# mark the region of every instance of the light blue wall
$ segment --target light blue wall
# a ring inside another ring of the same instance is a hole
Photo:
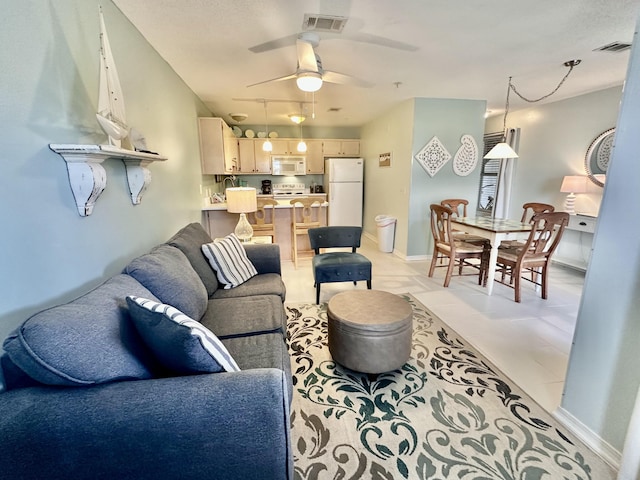
[[[30,314],[45,307],[73,298],[118,272],[134,257],[166,239],[186,223],[200,220],[200,171],[196,117],[211,114],[109,0],[60,0],[54,1],[26,0],[3,2],[0,35],[0,125],[1,161],[0,218],[3,224],[0,239],[0,339]],[[96,121],[99,60],[99,4],[103,5],[105,21],[123,89],[128,122],[145,135],[149,148],[168,157],[166,162],[151,164],[152,182],[140,205],[132,206],[122,161],[106,160],[107,186],[91,216],[82,218],[77,213],[64,160],[48,148],[48,143],[107,143]]]
[[[523,203],[534,201],[553,204],[557,209],[562,210],[566,195],[559,191],[564,175],[584,175],[584,157],[590,144],[597,135],[611,127],[615,126],[621,94],[621,86],[611,88],[547,104],[538,105],[513,111],[508,114],[508,128],[521,128],[519,148],[519,157],[516,161],[516,174],[508,218],[520,218]],[[597,213],[601,199],[601,189],[594,186],[594,193],[576,195],[576,211],[580,212]],[[502,130],[503,117],[499,115],[487,120],[486,132],[494,132]],[[523,101],[512,101],[512,108],[522,107]]]
[[[473,100],[416,98],[400,103],[362,128],[362,138],[366,161],[365,180],[365,232],[375,236],[376,225],[374,219],[377,214],[387,214],[397,217],[395,248],[399,254],[411,257],[422,257],[431,254],[432,244],[429,220],[429,205],[445,198],[465,198],[469,200],[471,210],[475,208],[480,169],[479,165],[470,175],[463,177],[453,173],[453,157],[461,144],[461,137],[466,134],[472,135],[478,144],[480,157],[482,148],[486,102]],[[414,157],[434,136],[438,137],[452,157],[432,179]],[[378,155],[386,152],[392,152],[392,167],[378,167]]]
[[[599,436],[617,449],[621,451],[640,382],[640,253],[640,162],[638,156],[640,149],[640,136],[637,131],[640,120],[640,48],[637,27],[618,120],[613,151],[593,245],[593,252],[585,282],[568,370],[562,407]],[[627,453],[637,459],[638,451]]]
[[[408,256],[420,256],[432,253],[433,245],[430,224],[430,203],[437,203],[446,198],[464,198],[469,200],[469,211],[474,212],[476,207],[482,155],[486,102],[474,100],[428,99],[416,99],[413,128],[412,157],[416,155],[435,135],[451,155],[451,159],[432,177],[428,174],[416,160],[412,161],[411,176],[411,194],[409,208],[408,246],[407,251]],[[461,145],[461,137],[466,134],[473,136],[479,149],[477,167],[468,176],[459,176],[453,172],[453,158]]]

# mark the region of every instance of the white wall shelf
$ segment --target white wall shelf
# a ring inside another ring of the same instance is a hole
[[[125,165],[132,203],[136,205],[140,203],[143,195],[151,181],[151,174],[147,167],[151,163],[155,161],[164,161],[168,159],[157,154],[128,150],[109,145],[49,144],[50,149],[62,156],[66,163],[70,182],[78,211],[81,216],[91,215],[94,205],[106,186],[106,172],[101,163],[108,159],[121,159]]]

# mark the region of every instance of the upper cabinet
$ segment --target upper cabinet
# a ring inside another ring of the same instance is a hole
[[[220,118],[208,117],[198,118],[199,124],[200,150],[202,174],[231,174],[238,173],[239,169],[239,150],[238,141],[230,127]]]
[[[271,154],[274,155],[301,155],[301,153],[297,151],[297,146],[300,140],[288,139],[270,139],[273,147]]]
[[[306,162],[307,174],[323,174],[324,172],[323,140],[318,139],[316,140],[304,140],[307,146],[306,157]]]
[[[335,156],[338,157],[356,157],[360,155],[360,140],[343,140],[324,140],[323,145],[323,157],[330,157]]]
[[[262,139],[255,139],[242,138],[237,140],[239,153],[239,173],[248,174],[257,173],[264,174],[268,174],[271,172],[270,161],[270,156],[271,152],[264,152],[262,146],[266,140]]]

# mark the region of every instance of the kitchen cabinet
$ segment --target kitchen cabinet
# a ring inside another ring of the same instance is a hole
[[[271,172],[270,157],[270,152],[264,152],[262,147],[265,140],[258,140],[243,138],[237,140],[238,144],[239,158],[239,173],[248,174],[268,174]]]
[[[300,140],[296,139],[271,139],[272,145],[273,146],[272,155],[304,155],[304,152],[297,152],[297,146]]]
[[[323,153],[324,157],[358,157],[360,154],[360,140],[341,140],[324,140],[323,145]]]
[[[199,128],[201,166],[203,174],[233,174],[238,172],[239,166],[238,142],[232,130],[221,118],[211,117],[198,118]]]
[[[324,174],[324,167],[323,144],[323,140],[304,140],[307,146],[306,159],[307,174]]]

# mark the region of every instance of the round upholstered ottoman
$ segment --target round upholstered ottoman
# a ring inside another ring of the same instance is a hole
[[[372,290],[355,290],[337,294],[328,302],[328,339],[329,349],[334,360],[345,367],[359,372],[376,374],[399,369],[410,357],[412,341],[412,307],[406,300],[387,292]]]

